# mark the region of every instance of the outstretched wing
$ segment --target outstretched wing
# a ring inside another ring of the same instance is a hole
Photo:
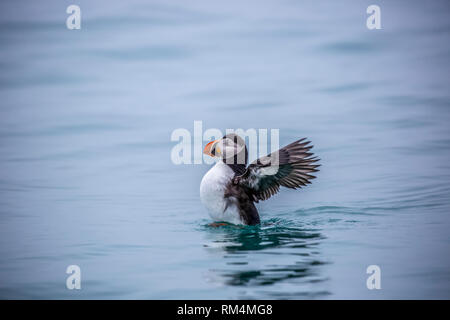
[[[281,186],[294,189],[310,184],[310,180],[316,177],[310,174],[318,171],[319,165],[315,164],[318,160],[310,150],[313,146],[303,138],[288,145],[275,152],[260,158],[251,163],[243,174],[234,178],[233,182],[242,186],[254,201],[265,200],[278,192]]]

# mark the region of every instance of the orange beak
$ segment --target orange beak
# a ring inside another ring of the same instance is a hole
[[[209,142],[205,147],[203,151],[203,153],[208,155],[212,157],[213,157],[215,156],[211,153],[211,149],[214,143],[218,141],[219,140],[216,140]]]

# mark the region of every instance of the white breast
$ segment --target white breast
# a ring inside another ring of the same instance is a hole
[[[232,202],[227,208],[227,202],[224,198],[224,195],[226,186],[234,176],[233,170],[220,160],[219,162],[208,171],[203,178],[200,185],[200,199],[207,209],[211,217],[215,221],[224,221],[236,224],[242,224],[237,207]]]

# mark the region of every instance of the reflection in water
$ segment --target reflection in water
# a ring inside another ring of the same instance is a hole
[[[223,264],[216,268],[209,271],[215,275],[213,278],[225,285],[232,286],[240,286],[260,291],[264,289],[264,293],[275,298],[297,298],[303,296],[310,296],[324,295],[328,293],[321,285],[314,285],[322,282],[327,279],[321,275],[321,267],[325,262],[319,251],[320,243],[323,238],[318,229],[311,229],[298,227],[289,222],[271,220],[259,226],[241,226],[227,225],[219,227],[206,226],[210,240],[205,246],[211,254],[221,254]]]

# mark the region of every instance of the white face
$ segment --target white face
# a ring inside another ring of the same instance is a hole
[[[238,156],[238,163],[245,164],[245,152],[241,152],[245,148],[245,144],[239,144],[239,142],[236,142],[229,138],[224,138],[226,139],[221,139],[214,145],[215,155],[220,157],[224,159],[226,163],[232,164],[234,161],[234,156],[237,155],[242,155],[242,159]]]
[[[228,164],[235,164],[235,155],[238,155],[237,160],[237,164],[245,164],[245,142],[241,139],[236,142],[231,138],[228,137],[220,139],[211,142],[207,144],[204,150],[204,153],[216,158],[222,159]]]

